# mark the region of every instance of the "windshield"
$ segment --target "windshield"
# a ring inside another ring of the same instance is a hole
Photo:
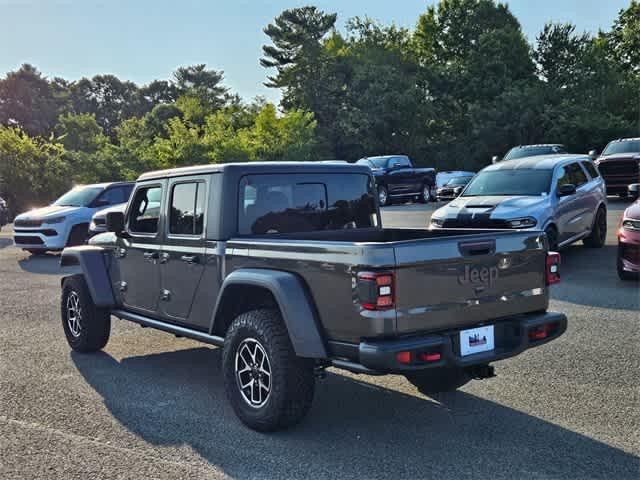
[[[457,178],[453,178],[448,181],[447,181],[445,185],[450,186],[461,185],[465,185],[469,182],[472,177],[455,177]]]
[[[103,191],[103,187],[76,187],[65,194],[55,201],[52,205],[61,206],[83,207],[87,206]]]
[[[536,196],[549,193],[552,170],[542,170],[525,169],[521,170],[497,170],[481,172],[470,182],[463,194],[464,197],[475,196],[490,196],[494,195],[501,196],[513,195],[522,196]]]
[[[603,155],[607,155],[625,153],[633,153],[640,152],[640,140],[635,141],[622,141],[609,143],[603,152]]]
[[[517,147],[513,148],[505,155],[504,160],[510,160],[532,156],[545,155],[550,154],[554,154],[567,153],[563,146],[554,145],[552,146],[526,147]]]

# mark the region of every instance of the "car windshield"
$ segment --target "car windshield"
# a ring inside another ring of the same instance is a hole
[[[76,187],[57,199],[53,204],[57,206],[64,206],[83,207],[87,206],[103,191],[103,187]]]
[[[625,153],[640,153],[640,140],[636,140],[632,141],[625,141],[613,142],[609,143],[603,152],[603,155],[607,155]]]
[[[472,177],[456,177],[447,181],[445,185],[450,186],[461,185],[465,185],[469,182]]]
[[[561,146],[555,145],[550,146],[524,147],[517,147],[512,149],[505,155],[504,160],[510,160],[532,156],[545,155],[550,154],[554,154],[567,153],[565,149]]]
[[[476,196],[508,196],[512,195],[521,196],[536,196],[549,193],[552,174],[552,170],[516,169],[510,170],[494,170],[482,172],[475,176],[464,191],[463,197]]]

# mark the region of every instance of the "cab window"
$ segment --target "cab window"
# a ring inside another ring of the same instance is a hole
[[[583,170],[578,163],[571,163],[567,168],[573,183],[576,187],[576,188],[587,183],[588,180],[586,175]]]
[[[203,234],[205,196],[206,188],[204,182],[189,182],[174,185],[172,189],[169,225],[169,233],[176,235],[193,235],[198,236]]]
[[[162,189],[159,185],[141,188],[137,190],[134,197],[129,211],[128,222],[128,228],[131,233],[154,234],[158,232],[158,227],[160,212]]]

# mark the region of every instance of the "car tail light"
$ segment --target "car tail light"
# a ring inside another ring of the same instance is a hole
[[[394,287],[394,275],[390,272],[360,272],[357,276],[358,282],[357,286],[360,305],[367,310],[383,310],[395,308]]]
[[[528,334],[529,340],[535,341],[544,339],[556,332],[558,325],[557,323],[548,323],[550,324],[545,324],[534,327],[529,330]]]
[[[546,259],[546,285],[552,285],[560,282],[560,266],[561,258],[559,253],[555,252],[548,252]]]

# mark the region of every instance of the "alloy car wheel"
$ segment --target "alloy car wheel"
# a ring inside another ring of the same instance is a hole
[[[254,338],[245,338],[238,347],[235,358],[235,365],[236,381],[242,397],[247,404],[254,408],[259,408],[265,405],[269,398],[271,391],[271,365],[267,354],[264,348],[259,341]]]
[[[70,332],[76,339],[80,336],[82,328],[82,310],[79,297],[76,291],[71,291],[67,298],[67,324]]]
[[[378,192],[378,197],[379,205],[382,206],[387,205],[388,195],[387,191],[385,187],[379,187]]]

